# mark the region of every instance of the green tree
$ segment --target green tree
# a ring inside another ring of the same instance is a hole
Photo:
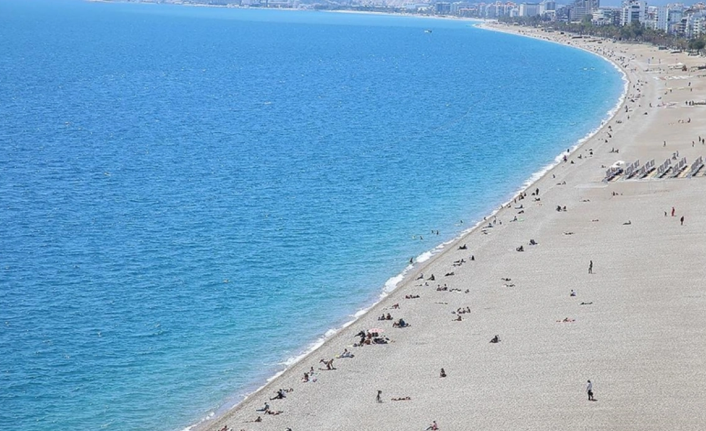
[[[694,50],[698,52],[700,52],[706,45],[706,41],[702,39],[693,39],[688,42],[688,47],[690,50]]]

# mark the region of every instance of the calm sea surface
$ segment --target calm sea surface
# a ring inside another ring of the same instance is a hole
[[[156,5],[86,3],[69,0],[1,0],[0,9],[0,430],[177,430],[192,424],[256,387],[323,336],[378,299],[387,281],[404,270],[409,260],[458,235],[512,195],[526,180],[596,127],[616,103],[623,85],[616,70],[600,58],[561,46],[475,29],[467,22],[400,17],[262,10],[234,10]]]

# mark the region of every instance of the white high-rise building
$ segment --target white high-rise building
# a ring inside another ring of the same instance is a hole
[[[541,2],[539,6],[539,11],[540,15],[544,15],[548,12],[557,10],[556,9],[556,2],[553,0],[546,0],[542,2]]]
[[[683,11],[680,9],[673,9],[669,8],[668,11],[667,25],[666,23],[667,32],[675,34],[682,32],[683,30],[681,23],[683,15]]]
[[[669,13],[669,7],[660,7],[657,12],[657,22],[656,26],[658,30],[668,31]]]
[[[586,16],[591,14],[600,7],[600,0],[575,0],[569,7],[569,19],[573,22],[577,22],[583,20]]]
[[[519,17],[529,17],[536,16],[540,15],[540,5],[537,3],[523,3],[519,5]]]
[[[646,2],[637,0],[628,0],[623,3],[621,21],[621,25],[625,26],[630,24],[636,21],[641,23],[645,23],[645,16],[647,7]]]
[[[646,28],[657,30],[658,29],[659,13],[659,8],[654,6],[648,6],[646,11],[644,24]]]
[[[694,37],[699,37],[702,35],[706,34],[706,16],[701,16],[696,19],[694,25]]]

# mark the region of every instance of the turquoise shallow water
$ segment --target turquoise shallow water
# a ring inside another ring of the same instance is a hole
[[[179,430],[253,389],[326,333],[378,298],[386,281],[403,271],[408,260],[459,234],[511,196],[525,181],[601,123],[623,89],[620,76],[609,63],[586,53],[550,44],[475,29],[467,22],[398,17],[262,10],[234,10],[148,5],[86,3],[78,1],[7,0],[0,2],[0,258],[0,430],[21,430],[30,426],[54,429]]]

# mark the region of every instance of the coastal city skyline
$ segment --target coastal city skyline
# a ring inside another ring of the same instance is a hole
[[[498,1],[494,2],[451,1],[375,0],[176,0],[129,0],[126,2],[231,7],[289,9],[344,10],[371,12],[383,12],[486,19],[521,18],[530,18],[537,17],[544,21],[573,23],[587,21],[596,26],[623,26],[638,23],[645,28],[664,31],[665,33],[687,38],[697,38],[706,35],[706,5],[703,1],[689,4],[683,3],[637,0],[624,0],[619,3],[608,0],[582,0],[564,1],[548,0],[525,2]]]
[[[345,0],[335,1],[307,0],[98,0],[110,2],[147,3],[223,6],[254,6],[285,7],[305,7],[313,4],[358,7],[426,7],[439,3],[445,3],[486,4],[540,4],[542,1],[518,2],[506,1],[490,2],[455,2],[451,1],[439,2],[428,0],[415,1],[411,0]],[[686,8],[703,6],[705,2],[675,2],[671,0],[652,0],[647,3],[651,6],[665,6],[672,5]],[[624,0],[598,0],[601,6],[615,8],[623,6]],[[555,2],[560,5],[570,5],[572,1]]]

